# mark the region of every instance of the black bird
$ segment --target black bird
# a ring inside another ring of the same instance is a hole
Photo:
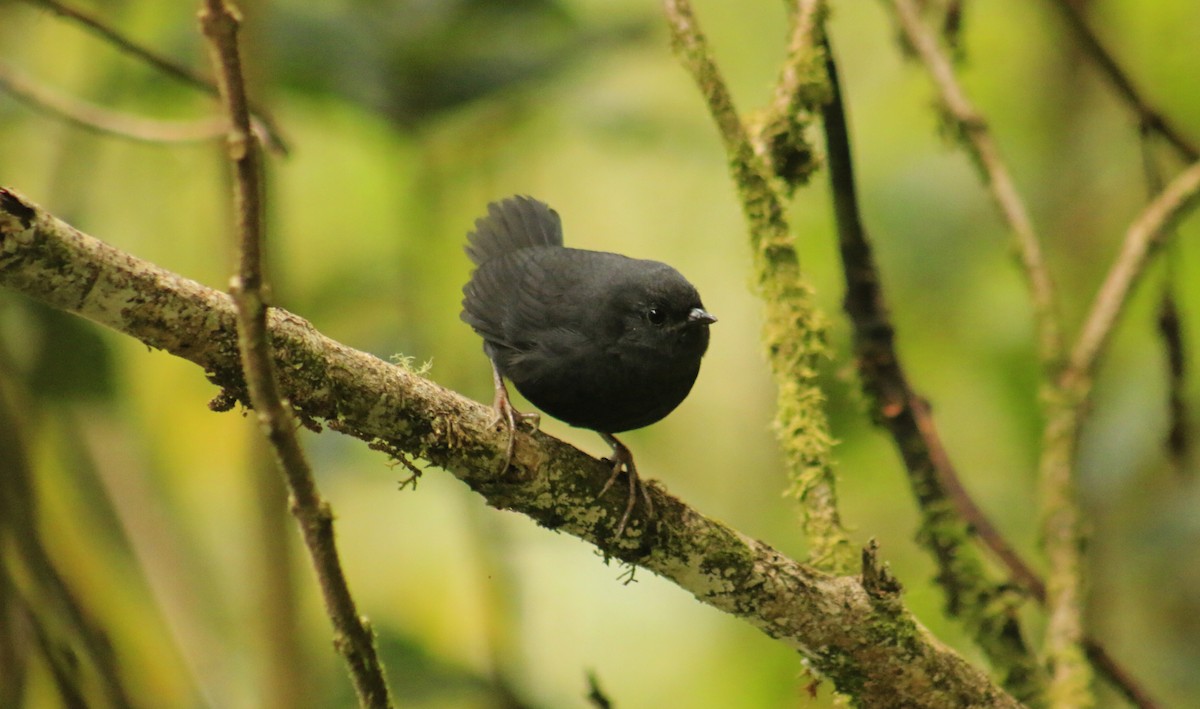
[[[537,424],[538,414],[520,414],[511,407],[503,378],[507,377],[526,398],[544,412],[571,425],[597,431],[613,449],[613,473],[599,494],[603,495],[624,469],[629,477],[629,502],[613,536],[621,536],[641,488],[631,453],[613,434],[647,426],[665,417],[683,401],[693,385],[709,341],[709,326],[717,319],[705,311],[696,289],[675,269],[663,263],[610,253],[564,247],[560,216],[545,204],[524,195],[489,204],[488,215],[477,220],[465,251],[476,266],[464,290],[462,319],[484,338],[484,350],[492,363],[497,416],[510,428],[505,467],[511,462],[517,418]],[[648,514],[652,513],[650,499],[643,488]]]

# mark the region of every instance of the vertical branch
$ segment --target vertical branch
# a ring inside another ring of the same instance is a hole
[[[1063,494],[1070,489],[1081,425],[1089,404],[1095,372],[1113,331],[1154,251],[1159,248],[1175,223],[1200,202],[1200,161],[1178,174],[1143,211],[1128,229],[1123,246],[1094,300],[1063,372],[1051,388],[1052,395],[1047,401],[1047,424],[1041,470],[1043,485],[1046,535],[1064,537],[1080,527],[1080,514],[1076,500]],[[1103,669],[1111,662],[1095,644],[1077,645],[1085,630],[1079,615],[1065,610],[1082,605],[1078,550],[1047,543],[1047,561],[1052,571],[1047,584],[1047,598],[1060,600],[1060,604],[1049,604],[1050,616],[1047,633],[1047,647],[1053,679],[1051,699],[1065,705],[1075,705],[1086,690],[1076,664],[1082,664],[1084,651]],[[1121,689],[1143,707],[1149,702],[1136,685],[1121,682]],[[1109,676],[1120,682],[1120,672]]]
[[[1047,564],[1046,605],[1048,616],[1045,635],[1045,651],[1050,673],[1049,703],[1051,707],[1091,707],[1095,702],[1090,688],[1091,674],[1082,643],[1085,631],[1082,611],[1084,604],[1081,514],[1078,504],[1075,475],[1080,427],[1086,397],[1079,390],[1056,382],[1044,387],[1044,409],[1046,418],[1039,467],[1043,544]]]
[[[1000,535],[962,487],[923,398],[912,389],[895,346],[895,332],[889,316],[872,246],[860,216],[847,121],[835,58],[826,38],[825,58],[831,98],[822,111],[830,182],[846,289],[844,307],[853,325],[856,363],[865,393],[878,420],[891,434],[903,458],[913,492],[923,515],[918,541],[930,551],[938,568],[938,580],[947,596],[947,613],[960,618],[1001,677],[1002,684],[1021,700],[1033,701],[1044,691],[1044,679],[1033,651],[1025,643],[1012,594],[1001,584],[990,581],[982,560],[968,543],[972,528],[1000,556],[1016,580],[1040,596],[1043,584]]]
[[[790,25],[788,53],[775,86],[772,101],[752,133],[753,147],[775,176],[781,179],[787,190],[792,190],[804,183],[820,165],[807,134],[817,108],[827,102],[829,88],[822,60],[823,48],[820,43],[827,7],[825,0],[787,0]]]
[[[1032,227],[982,118],[965,97],[935,39],[921,24],[911,0],[892,0],[899,26],[934,79],[949,117],[960,129],[965,144],[978,165],[1016,239],[1022,265],[1031,290],[1039,336],[1039,348],[1045,373],[1044,408],[1046,419],[1040,465],[1044,546],[1051,573],[1045,588],[1049,619],[1046,634],[1046,653],[1051,673],[1049,699],[1054,706],[1088,706],[1093,702],[1086,656],[1142,707],[1150,703],[1094,641],[1086,638],[1082,617],[1083,595],[1082,522],[1075,489],[1075,474],[1081,425],[1087,410],[1096,363],[1139,275],[1143,272],[1151,252],[1162,239],[1162,230],[1195,203],[1200,186],[1200,165],[1187,169],[1158,196],[1129,230],[1124,247],[1098,294],[1074,348],[1068,353],[1054,309],[1056,299]],[[1148,109],[1117,69],[1114,82],[1151,128],[1163,126],[1152,121]],[[1116,65],[1094,40],[1088,48],[1111,75]],[[1175,144],[1186,155],[1186,146]]]
[[[1183,322],[1179,309],[1176,285],[1177,276],[1168,255],[1168,271],[1165,276],[1159,301],[1157,328],[1162,341],[1166,361],[1167,379],[1167,393],[1168,431],[1164,442],[1168,456],[1180,474],[1189,474],[1188,464],[1193,446],[1188,405],[1185,396],[1188,367],[1187,346],[1185,342]]]
[[[832,440],[824,410],[824,395],[816,384],[820,362],[825,353],[825,324],[815,306],[811,288],[803,277],[782,204],[740,118],[687,0],[665,0],[664,7],[675,51],[696,81],[720,133],[749,227],[758,288],[765,307],[764,340],[778,391],[775,427],[792,482],[792,491],[805,506],[804,529],[811,546],[811,562],[836,573],[848,573],[857,566],[856,555],[842,526],[836,503],[835,475],[831,458]]]
[[[337,556],[332,524],[332,512],[319,493],[295,435],[295,423],[280,394],[267,334],[267,309],[262,264],[263,223],[262,218],[261,153],[251,131],[250,116],[237,40],[240,18],[226,0],[207,0],[199,14],[201,28],[208,41],[221,95],[230,119],[229,154],[235,170],[234,197],[238,237],[238,262],[230,293],[235,307],[241,363],[254,413],[270,444],[290,490],[292,505],[317,574],[326,607],[335,630],[335,645],[345,658],[362,707],[391,707],[391,700],[369,625],[357,612]]]
[[[1164,442],[1167,454],[1178,474],[1190,475],[1189,465],[1192,445],[1188,406],[1185,393],[1188,368],[1183,322],[1177,294],[1178,273],[1176,267],[1178,252],[1172,248],[1164,256],[1165,266],[1161,286],[1156,325],[1165,356],[1167,391],[1168,430]],[[1162,172],[1155,157],[1154,142],[1148,129],[1144,125],[1140,137],[1144,171],[1151,196],[1158,194],[1164,188]]]

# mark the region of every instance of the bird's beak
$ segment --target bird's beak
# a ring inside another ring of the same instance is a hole
[[[689,324],[703,324],[707,325],[717,322],[717,318],[704,310],[700,308],[693,308],[688,315],[688,320]]]

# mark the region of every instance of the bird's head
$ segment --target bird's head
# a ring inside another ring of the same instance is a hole
[[[620,283],[614,294],[614,311],[620,314],[621,333],[619,339],[623,348],[649,353],[668,360],[679,359],[697,363],[706,350],[709,342],[709,326],[718,319],[705,310],[697,290],[675,269],[665,264],[651,261],[635,261],[637,267],[627,272],[630,277]]]

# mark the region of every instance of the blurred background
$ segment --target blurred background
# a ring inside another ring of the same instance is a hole
[[[696,284],[719,321],[693,395],[667,420],[626,437],[642,471],[703,512],[798,557],[806,552],[770,429],[774,391],[759,345],[760,306],[751,293],[747,237],[720,143],[695,87],[671,53],[658,2],[627,0],[345,0],[324,3],[241,1],[251,92],[281,126],[292,152],[268,164],[270,271],[276,301],[340,342],[379,355],[431,363],[431,379],[481,401],[491,401],[489,370],[478,339],[458,318],[465,235],[488,202],[517,192],[537,196],[561,212],[568,244],[669,261]],[[346,707],[355,703],[280,485],[246,416],[208,411],[215,390],[196,366],[0,289],[0,504],[1,596],[0,706],[59,706],[54,673],[77,677],[85,705],[157,707]],[[789,649],[643,571],[629,584],[589,546],[488,506],[449,475],[430,468],[415,490],[397,490],[406,472],[360,443],[329,432],[302,438],[332,509],[348,579],[374,629],[401,707],[585,707],[589,672],[618,707],[824,707],[832,701]],[[904,60],[883,3],[834,2],[831,29],[849,102],[860,190],[906,361],[970,490],[1017,547],[1038,565],[1035,472],[1041,427],[1028,301],[1003,228],[967,159],[939,134],[932,90],[922,69]],[[1092,574],[1090,616],[1096,634],[1164,706],[1194,706],[1200,689],[1200,495],[1196,455],[1173,463],[1163,444],[1168,427],[1165,354],[1154,323],[1165,271],[1161,262],[1147,276],[1106,357],[1080,455]],[[1136,122],[1089,63],[1047,0],[968,2],[959,65],[968,91],[990,122],[1041,233],[1072,333],[1148,191]],[[0,92],[0,181],[107,243],[217,289],[231,272],[228,169],[219,143],[151,145],[86,132]],[[803,262],[830,323],[831,353],[823,380],[838,446],[842,511],[860,544],[874,536],[921,620],[971,659],[980,655],[945,616],[930,561],[913,543],[915,510],[891,442],[868,422],[853,371],[824,173],[791,206]],[[30,2],[0,2],[0,69],[45,88],[131,115],[184,120],[213,115],[214,103]],[[1200,5],[1193,0],[1085,2],[1092,23],[1154,104],[1200,141]],[[766,104],[786,45],[783,2],[694,2],[742,113]],[[195,18],[199,3],[81,0],[79,5],[143,44],[209,73]],[[1181,226],[1171,255],[1189,353],[1200,350],[1200,228],[1195,217]],[[598,456],[607,450],[596,435],[544,419],[543,428]],[[1184,392],[1197,422],[1200,384],[1193,374]],[[1166,150],[1154,150],[1168,176],[1179,165]],[[106,665],[119,676],[126,696],[103,680]]]

